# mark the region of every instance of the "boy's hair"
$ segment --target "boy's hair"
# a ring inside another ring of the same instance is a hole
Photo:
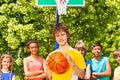
[[[70,36],[70,34],[68,28],[68,27],[63,24],[61,24],[59,23],[57,27],[56,25],[52,32],[53,37],[55,38],[55,34],[59,31],[64,31],[67,35],[68,39],[66,40],[69,40]]]
[[[92,46],[92,49],[97,46],[100,46],[102,51],[102,46],[98,41],[96,44],[95,42]]]
[[[115,50],[113,56],[115,59],[119,56],[120,56],[120,50],[118,49],[119,50]]]
[[[28,49],[30,47],[28,46],[32,43],[36,43],[39,48],[39,43],[35,40],[30,40],[26,45]]]

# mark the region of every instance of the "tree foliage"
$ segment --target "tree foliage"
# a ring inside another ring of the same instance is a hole
[[[40,52],[39,54],[44,57],[46,57],[50,51],[51,52],[54,48],[54,41],[52,38],[51,31],[52,33],[52,28],[54,27],[56,19],[56,7],[44,7],[36,6],[36,1],[34,0],[0,0],[0,51],[19,51],[20,48],[22,48],[22,52],[26,54],[26,43],[31,39],[35,39],[39,41],[40,45]],[[103,46],[103,49],[104,55],[109,56],[112,63],[115,60],[112,58],[112,54],[115,49],[119,49],[120,47],[120,20],[120,0],[85,0],[85,6],[83,7],[67,7],[67,15],[61,15],[60,18],[60,23],[64,23],[65,24],[69,27],[71,35],[70,41],[70,45],[74,47],[75,43],[80,39],[82,39],[88,48],[88,51],[90,51],[92,43],[100,41]],[[87,54],[92,56],[90,56],[86,57],[89,59],[93,56],[91,54]],[[114,65],[111,66],[115,67]]]

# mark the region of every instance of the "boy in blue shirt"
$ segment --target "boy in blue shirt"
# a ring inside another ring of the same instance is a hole
[[[92,52],[94,56],[94,58],[90,60],[90,63],[92,75],[91,79],[92,78],[91,80],[110,80],[109,77],[110,75],[111,77],[111,71],[110,62],[108,58],[103,56],[101,56],[102,52],[102,45],[99,43],[95,43],[92,47]]]

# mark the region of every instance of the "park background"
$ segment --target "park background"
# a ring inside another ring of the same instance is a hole
[[[0,55],[3,54],[8,53],[12,54],[12,55],[14,59],[13,70],[15,71],[17,79],[15,80],[24,80],[23,70],[23,66],[22,62],[23,58],[29,55],[29,54],[26,49],[26,44],[29,40],[33,39],[38,40],[38,41],[40,45],[39,51],[39,55],[45,58],[50,52],[54,50],[54,42],[53,38],[51,34],[55,24],[56,20],[56,7],[41,7],[36,5],[36,1],[34,0],[0,0]],[[96,42],[100,42],[103,46],[103,55],[109,57],[111,63],[112,73],[113,75],[114,68],[118,65],[115,60],[114,61],[113,54],[114,50],[119,49],[120,49],[120,0],[85,0],[85,6],[81,7],[67,7],[67,13],[66,15],[62,15],[61,14],[59,23],[63,23],[68,26],[71,36],[69,43],[73,48],[77,41],[81,39],[85,44],[87,46],[88,52],[86,56],[87,61],[88,60],[90,59],[94,56],[91,54],[91,48],[92,44]],[[111,80],[112,78],[114,76],[111,76]]]

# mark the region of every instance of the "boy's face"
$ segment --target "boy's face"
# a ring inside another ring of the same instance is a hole
[[[100,57],[101,55],[101,53],[102,51],[100,46],[96,46],[92,48],[92,53],[93,53],[95,57]]]
[[[66,33],[67,32],[62,31],[64,30],[59,30],[59,31],[55,33],[55,39],[57,43],[61,46],[64,46],[67,42],[68,37]]]

